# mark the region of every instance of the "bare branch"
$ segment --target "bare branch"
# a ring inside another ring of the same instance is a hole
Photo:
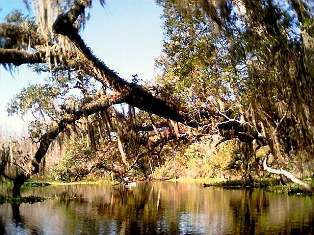
[[[267,167],[267,162],[269,155],[272,155],[269,152],[264,159],[263,162],[263,166],[264,170],[265,170],[270,173],[274,174],[281,175],[285,176],[293,182],[299,185],[305,190],[311,192],[313,192],[313,188],[308,184],[304,182],[296,177],[291,173],[285,170],[281,169],[275,169],[268,166]]]

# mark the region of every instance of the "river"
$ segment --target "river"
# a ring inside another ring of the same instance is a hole
[[[198,184],[177,183],[169,182],[158,182],[154,183],[138,184],[135,188],[127,189],[117,186],[99,185],[84,185],[50,186],[30,189],[23,192],[23,196],[32,195],[42,196],[48,199],[41,202],[33,203],[12,204],[6,203],[0,205],[0,234],[66,234],[120,234],[250,234],[314,234],[314,197],[292,196],[270,193],[260,190],[226,189],[214,187],[205,188]]]

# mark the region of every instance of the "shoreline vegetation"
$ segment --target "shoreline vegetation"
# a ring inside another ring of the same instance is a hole
[[[143,181],[136,181],[141,183],[148,182],[174,182],[186,184],[199,184],[205,189],[208,187],[220,187],[226,189],[262,189],[268,192],[272,193],[293,195],[302,196],[314,196],[314,194],[310,192],[303,191],[298,185],[294,183],[290,183],[282,184],[279,179],[272,178],[268,178],[256,179],[252,182],[248,182],[244,180],[227,180],[219,178],[197,178],[181,177],[183,178],[163,179],[155,179]],[[110,185],[114,186],[123,184],[111,180],[105,179],[87,179],[79,181],[68,182],[58,181],[46,179],[34,179],[26,182],[22,187],[22,191],[32,188],[38,187],[55,186],[84,185]],[[47,198],[40,197],[35,195],[31,196],[12,197],[7,195],[2,195],[0,192],[0,204],[7,203],[14,203],[18,204],[23,203],[34,203],[43,201],[47,199]],[[7,181],[5,181],[0,183],[2,190],[7,188],[8,192],[13,185],[13,184]],[[312,186],[314,186],[314,177],[308,177],[303,179],[306,182]]]

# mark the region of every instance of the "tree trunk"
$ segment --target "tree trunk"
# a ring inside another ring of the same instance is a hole
[[[22,174],[18,175],[13,181],[13,185],[12,194],[13,197],[21,197],[21,188],[24,183],[27,179],[24,174]]]
[[[129,162],[128,164],[126,154],[124,150],[123,144],[120,137],[119,136],[118,134],[117,136],[118,148],[121,155],[122,162],[124,163],[127,168],[129,168]]]

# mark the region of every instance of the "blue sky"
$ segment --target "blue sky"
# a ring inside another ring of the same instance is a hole
[[[138,74],[140,78],[147,81],[153,79],[155,75],[154,66],[154,59],[158,57],[161,51],[162,45],[162,21],[160,17],[162,10],[157,6],[153,0],[107,0],[105,8],[101,7],[97,0],[94,0],[95,4],[90,11],[91,16],[82,35],[89,47],[91,47],[95,54],[107,64],[111,68],[127,79],[131,79],[133,74]],[[18,134],[26,130],[26,124],[22,121],[20,117],[8,117],[6,112],[7,104],[21,89],[29,84],[41,82],[44,77],[30,71],[27,66],[22,66],[12,75],[1,67],[0,72],[0,133],[11,134]],[[0,7],[0,20],[2,21],[5,15],[13,9],[26,10],[21,0],[7,0],[5,4],[1,0]]]

